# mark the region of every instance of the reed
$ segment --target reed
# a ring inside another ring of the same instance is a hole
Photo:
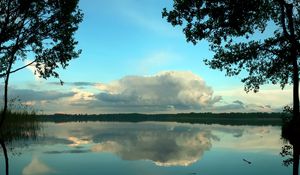
[[[5,120],[3,125],[1,129],[0,130],[0,138],[6,142],[7,143],[14,142],[12,141],[21,140],[34,139],[38,136],[38,131],[41,130],[41,126],[37,116],[36,115],[34,111],[29,112],[27,111],[8,111],[5,117]]]

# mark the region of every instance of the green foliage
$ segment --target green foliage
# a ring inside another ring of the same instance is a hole
[[[245,91],[255,90],[255,92],[259,90],[259,86],[267,83],[280,84],[283,89],[285,85],[293,82],[293,70],[295,67],[293,60],[298,59],[300,54],[300,2],[295,0],[287,2],[283,0],[253,0],[249,1],[243,0],[217,0],[213,1],[205,0],[174,0],[173,9],[169,11],[165,8],[161,14],[174,26],[178,25],[183,26],[183,31],[188,42],[195,44],[204,38],[210,42],[211,50],[215,52],[213,59],[206,59],[204,62],[212,68],[226,71],[226,76],[234,76],[240,74],[243,69],[249,74],[241,80],[245,83]],[[253,36],[258,33],[264,33],[269,24],[274,28],[273,35],[266,38],[253,39]]]
[[[83,16],[81,12],[78,8],[78,0],[0,0],[0,72],[2,77],[11,72],[10,69],[12,64],[19,60],[33,59],[36,69],[36,73],[43,78],[47,78],[51,76],[58,78],[59,74],[54,70],[60,66],[64,68],[68,65],[68,61],[79,56],[81,51],[75,51],[76,42],[73,36],[75,32],[78,28],[78,24],[82,21]]]

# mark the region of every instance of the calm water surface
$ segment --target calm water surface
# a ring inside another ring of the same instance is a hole
[[[263,126],[236,126],[214,125],[169,123],[153,122],[131,123],[105,122],[95,122],[79,123],[72,122],[58,124],[50,123],[46,123],[37,140],[13,144],[14,148],[10,154],[10,171],[12,175],[57,174],[66,174],[73,175],[77,174],[114,175],[186,175],[190,174],[209,175],[259,175],[270,174],[275,175],[292,174],[292,168],[282,166],[282,159],[279,153],[283,144],[280,138],[281,131],[281,127]],[[250,164],[242,159],[252,162]],[[0,160],[3,162],[3,155]]]

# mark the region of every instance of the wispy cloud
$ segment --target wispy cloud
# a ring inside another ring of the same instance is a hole
[[[148,11],[142,10],[141,6],[150,6],[154,4],[158,4],[151,1],[147,1],[143,3],[139,3],[138,1],[130,1],[122,2],[118,1],[116,2],[114,7],[118,10],[118,14],[119,14],[128,19],[128,21],[132,23],[140,26],[157,33],[163,34],[169,36],[180,36],[181,32],[179,31],[174,30],[174,28],[170,26],[171,25],[164,20],[163,21],[161,14],[161,10],[165,7],[163,6],[160,7],[162,8],[156,7],[156,11]]]
[[[23,101],[34,101],[53,100],[57,100],[61,98],[71,97],[75,95],[75,92],[67,92],[53,91],[55,90],[49,91],[41,91],[29,89],[19,89],[11,87],[9,88],[10,98],[15,99],[15,98],[20,99]]]
[[[173,52],[167,50],[163,50],[161,51],[155,52],[143,58],[138,62],[138,66],[137,66],[139,70],[142,74],[148,74],[156,70],[158,70],[164,67],[172,65],[176,63],[181,60],[181,56]]]

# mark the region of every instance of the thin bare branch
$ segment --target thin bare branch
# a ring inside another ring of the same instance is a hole
[[[33,60],[33,61],[25,65],[14,70],[9,72],[9,74],[14,73],[27,67],[31,65],[37,61],[38,60]],[[2,73],[4,74],[0,74],[0,78],[1,78],[7,75],[7,73]]]

